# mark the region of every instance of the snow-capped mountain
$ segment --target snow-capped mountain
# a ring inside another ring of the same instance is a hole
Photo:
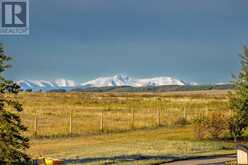
[[[136,87],[153,86],[171,85],[184,85],[186,84],[182,81],[169,77],[156,77],[152,78],[138,79],[134,80],[134,82],[130,85]]]
[[[230,82],[218,82],[213,85],[223,85],[230,84]]]
[[[112,77],[100,77],[94,80],[89,81],[81,84],[81,86],[92,87],[101,87],[118,86],[131,86],[130,84],[132,81],[132,79],[125,75],[123,75],[119,74],[121,75],[116,75]]]
[[[120,74],[110,77],[100,77],[94,80],[88,81],[84,83],[76,83],[76,82],[72,80],[60,79],[51,81],[41,80],[20,80],[15,82],[19,85],[20,85],[23,90],[31,89],[34,91],[42,90],[45,91],[56,89],[70,89],[77,88],[98,87],[109,87],[122,86],[143,87],[152,86],[173,85],[186,85],[186,83],[177,79],[170,77],[158,77],[150,78],[134,79],[122,74]]]
[[[77,86],[77,84],[72,80],[59,79],[57,80],[52,81],[40,80],[19,80],[15,82],[24,90],[31,89],[35,91],[40,90],[48,90],[57,89],[72,88]]]
[[[57,79],[59,80],[54,80],[54,83],[59,87],[76,87],[77,85],[75,81],[71,80],[61,79]]]
[[[201,85],[199,83],[195,82],[191,82],[188,84],[192,86],[196,86]]]
[[[121,75],[116,75],[112,77],[100,77],[94,80],[89,81],[85,83],[82,83],[81,86],[94,87],[98,87],[123,86],[142,87],[148,86],[152,86],[171,85],[184,85],[186,84],[182,81],[169,77],[157,77],[151,78],[137,79],[133,79],[125,75],[119,74]]]

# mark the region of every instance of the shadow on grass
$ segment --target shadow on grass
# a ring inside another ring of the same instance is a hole
[[[178,157],[172,156],[159,156],[141,155],[120,155],[122,156],[104,157],[86,158],[71,159],[65,160],[65,164],[74,164],[81,163],[79,164],[89,163],[93,163],[102,162],[102,163],[106,162],[106,164],[113,164],[119,162],[125,162],[142,161],[154,161],[154,163],[150,163],[154,165],[168,162],[173,160],[178,159]],[[158,163],[155,163],[156,162]]]
[[[91,163],[106,164],[110,165],[111,164],[127,162],[144,161],[150,161],[149,164],[150,165],[158,165],[171,162],[183,160],[195,160],[199,159],[204,160],[209,160],[221,157],[226,157],[235,158],[235,155],[231,154],[223,154],[223,155],[203,156],[190,156],[184,157],[168,155],[161,156],[141,155],[125,155],[109,157],[101,157],[89,158],[85,158],[71,159],[65,160],[65,164],[82,164]],[[200,164],[203,165],[208,165],[208,163],[206,164]],[[220,163],[216,163],[216,165],[218,164]]]

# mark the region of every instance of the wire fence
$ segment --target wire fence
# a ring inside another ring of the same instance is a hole
[[[22,116],[24,123],[28,128],[27,134],[30,136],[64,136],[80,134],[94,134],[108,132],[114,132],[145,128],[154,128],[163,126],[166,127],[171,127],[180,126],[184,124],[190,123],[194,117],[200,114],[208,115],[211,111],[207,108],[203,108],[199,110],[195,110],[183,108],[184,109],[155,109],[139,110],[137,109],[109,111],[108,110],[88,111],[76,110],[63,113],[54,112],[44,113],[41,111],[38,112],[40,113],[28,114]]]

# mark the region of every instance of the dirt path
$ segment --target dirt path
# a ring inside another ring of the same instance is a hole
[[[169,165],[224,165],[224,162],[232,160],[235,160],[236,156],[237,155],[228,155],[226,156],[216,157],[200,158],[195,159],[187,160],[178,161],[170,163],[166,163]]]

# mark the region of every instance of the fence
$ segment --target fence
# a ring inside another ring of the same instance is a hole
[[[153,128],[162,126],[173,127],[177,125],[183,119],[190,121],[197,115],[201,113],[208,115],[209,110],[205,108],[199,110],[195,110],[183,108],[184,109],[154,109],[140,110],[136,109],[124,110],[110,110],[112,111],[104,110],[86,110],[76,110],[63,113],[64,112],[47,112],[39,111],[39,113],[30,114],[26,114],[22,116],[24,123],[29,127],[28,135],[33,136],[53,136],[62,135],[85,134],[92,134],[107,132],[112,132],[125,131],[134,129],[145,128]]]

